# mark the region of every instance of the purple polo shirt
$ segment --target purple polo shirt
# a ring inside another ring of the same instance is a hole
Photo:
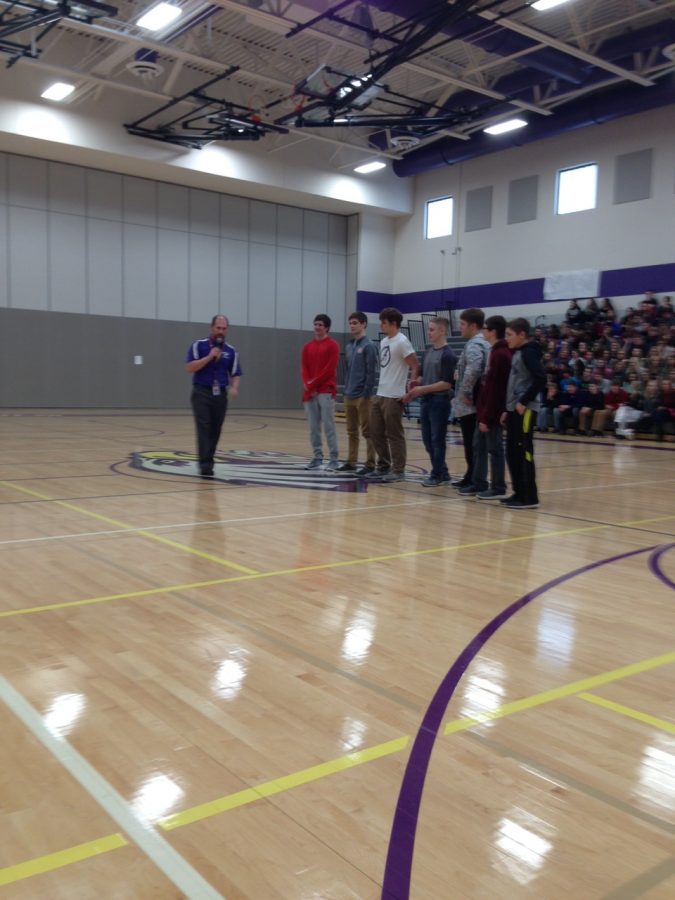
[[[192,384],[211,388],[216,381],[222,389],[226,388],[232,376],[238,376],[242,374],[237,351],[231,345],[224,343],[221,348],[222,352],[219,360],[211,362],[198,371],[193,373]],[[190,345],[186,358],[186,363],[193,362],[208,356],[214,344],[210,337],[196,341]]]

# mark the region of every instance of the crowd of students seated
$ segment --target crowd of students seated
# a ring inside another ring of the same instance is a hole
[[[612,427],[618,439],[630,436],[636,431],[650,433],[660,440],[675,429],[675,313],[670,297],[658,298],[648,290],[638,308],[629,308],[619,317],[610,299],[587,301],[584,307],[572,299],[562,324],[536,329],[534,337],[542,346],[547,383],[537,425],[539,430],[545,432],[552,428],[561,435],[572,429],[578,434],[589,436],[600,435]]]

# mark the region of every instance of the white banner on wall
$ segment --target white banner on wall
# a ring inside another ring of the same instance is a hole
[[[564,300],[597,297],[598,295],[600,280],[600,270],[580,270],[545,274],[544,285],[544,300]]]

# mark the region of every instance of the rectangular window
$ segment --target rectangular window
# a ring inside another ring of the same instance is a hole
[[[597,204],[597,182],[598,168],[597,164],[588,164],[567,169],[559,170],[556,197],[556,214],[561,215],[595,208]]]
[[[428,239],[452,235],[453,209],[454,202],[452,197],[445,197],[432,200],[426,201],[425,220],[425,238]]]

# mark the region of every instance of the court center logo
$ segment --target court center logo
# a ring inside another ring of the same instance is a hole
[[[217,453],[215,459],[213,481],[241,485],[259,485],[302,488],[310,490],[362,492],[367,491],[367,481],[349,472],[339,472],[323,469],[306,470],[307,458],[279,452],[238,450]],[[195,454],[179,451],[153,450],[136,452],[130,456],[130,466],[135,469],[158,474],[200,477],[198,460]]]

